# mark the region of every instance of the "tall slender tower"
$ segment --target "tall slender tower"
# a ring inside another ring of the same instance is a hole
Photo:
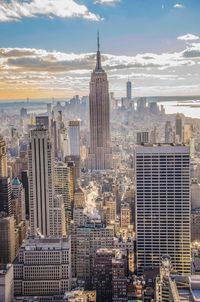
[[[98,32],[97,43],[97,49],[96,66],[91,75],[90,88],[89,102],[90,110],[90,141],[89,164],[89,168],[93,170],[104,170],[112,168],[112,156],[110,136],[110,119],[109,96],[109,92],[107,76],[106,72],[102,69],[101,62],[101,57],[99,39],[99,34]]]
[[[75,120],[73,121],[69,121],[68,128],[69,146],[69,155],[78,156],[80,156],[80,122],[79,120]]]
[[[183,137],[183,122],[182,117],[178,112],[176,115],[175,126],[176,134],[176,138],[178,143],[182,143]]]
[[[126,84],[126,96],[128,100],[131,100],[132,98],[132,84],[130,80],[128,80]]]
[[[7,169],[7,158],[6,147],[6,143],[2,136],[0,134],[0,177],[6,177],[8,176]]]
[[[48,130],[42,126],[38,126],[35,130],[31,130],[29,150],[29,198],[30,216],[30,220],[31,234],[34,235],[38,231],[45,236],[49,236],[54,234],[53,225],[53,162],[53,158],[52,145],[49,136]]]

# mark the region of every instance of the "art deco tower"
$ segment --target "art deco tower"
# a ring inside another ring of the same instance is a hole
[[[101,62],[101,57],[99,43],[99,35],[98,33],[97,45],[98,45],[96,61],[96,66],[91,75],[90,88],[89,102],[90,110],[90,141],[89,164],[89,168],[93,170],[104,170],[112,168],[112,155],[110,137],[110,119],[109,96],[109,90],[107,76],[106,72],[102,69]]]

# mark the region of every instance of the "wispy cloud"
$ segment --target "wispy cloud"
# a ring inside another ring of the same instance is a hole
[[[200,38],[200,37],[193,34],[188,33],[188,34],[177,37],[178,40],[187,41],[192,41],[199,40]]]
[[[21,91],[32,91],[36,91],[38,97],[38,92],[43,93],[47,96],[52,94],[67,97],[74,93],[87,94],[89,89],[90,74],[95,65],[95,53],[89,53],[76,54],[54,51],[50,52],[43,49],[21,48],[0,48],[0,89],[9,94],[9,90],[18,93]],[[104,68],[108,73],[111,90],[115,91],[117,95],[121,95],[122,90],[128,74],[130,79],[134,81],[134,92],[138,95],[149,95],[177,93],[200,93],[200,84],[199,86],[200,71],[199,67],[200,61],[200,43],[190,43],[188,42],[185,49],[181,52],[157,54],[153,53],[139,54],[132,56],[120,56],[108,54],[102,54],[102,63]]]
[[[175,3],[173,7],[177,9],[181,9],[186,7],[184,5],[180,3],[176,3],[176,5]]]
[[[93,13],[89,11],[87,7],[83,4],[79,4],[74,0],[32,0],[28,2],[25,0],[20,1],[18,0],[12,0],[9,2],[2,0],[0,2],[0,22],[18,21],[25,17],[30,18],[42,16],[46,16],[50,18],[56,18],[54,17],[65,18],[81,18],[94,21],[98,21],[101,19],[100,16]]]
[[[120,2],[122,0],[94,0],[94,4],[109,5],[114,5]]]

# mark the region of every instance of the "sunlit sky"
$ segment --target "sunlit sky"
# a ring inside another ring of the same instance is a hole
[[[0,99],[5,99],[61,97],[68,98],[75,94],[88,95],[90,73],[94,66],[96,46],[96,33],[100,30],[102,59],[104,68],[108,74],[111,90],[119,97],[124,95],[125,85],[128,77],[133,83],[133,95],[138,96],[177,95],[200,95],[200,0],[194,0],[90,0],[0,0]]]

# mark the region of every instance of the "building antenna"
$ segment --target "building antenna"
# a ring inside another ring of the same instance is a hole
[[[100,40],[99,35],[99,31],[98,29],[97,36],[97,50],[99,53],[100,49]]]

